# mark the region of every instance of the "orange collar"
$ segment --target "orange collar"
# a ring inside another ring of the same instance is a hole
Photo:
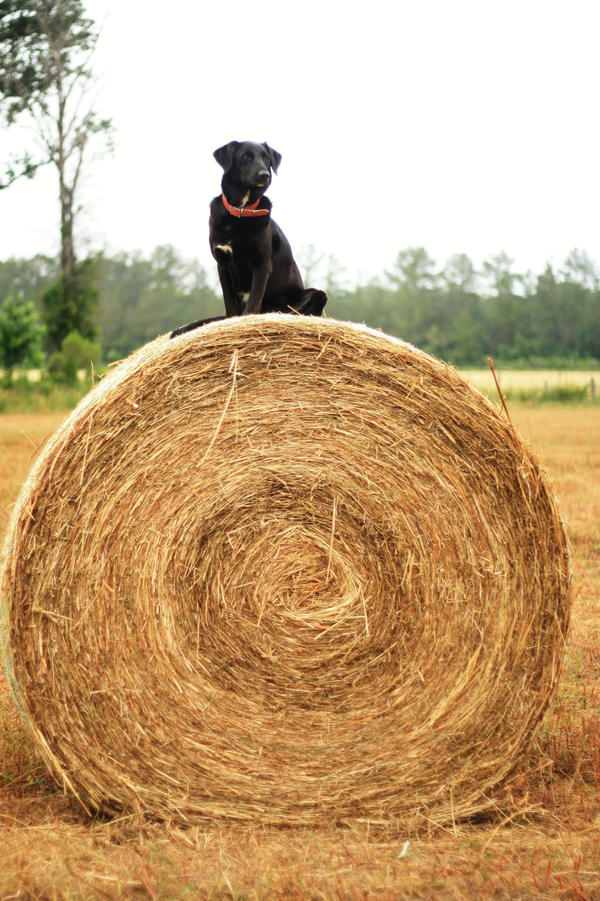
[[[271,211],[267,209],[257,209],[261,199],[260,197],[254,204],[242,207],[236,207],[231,205],[228,201],[224,193],[222,193],[222,200],[225,207],[230,214],[237,218],[248,217],[254,217],[268,215]]]

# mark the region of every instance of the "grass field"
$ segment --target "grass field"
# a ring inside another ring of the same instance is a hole
[[[530,757],[536,773],[525,778],[512,810],[487,819],[421,834],[373,835],[367,830],[328,830],[212,828],[177,829],[168,824],[144,824],[133,818],[92,820],[82,815],[46,777],[0,676],[0,899],[150,898],[265,899],[488,898],[555,898],[600,899],[600,410],[596,407],[553,405],[522,407],[509,404],[512,421],[537,453],[552,479],[572,542],[575,592],[571,631],[560,690]],[[0,534],[4,533],[12,504],[40,443],[65,415],[57,413],[0,414]]]

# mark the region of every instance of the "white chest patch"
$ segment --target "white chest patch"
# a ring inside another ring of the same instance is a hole
[[[229,254],[232,254],[233,252],[231,245],[227,244],[217,244],[219,245],[215,245],[215,249],[216,249]]]

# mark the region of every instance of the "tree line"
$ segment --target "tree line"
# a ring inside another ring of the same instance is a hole
[[[407,248],[399,253],[392,269],[386,272],[385,281],[378,280],[345,293],[332,292],[332,308],[337,316],[364,321],[415,344],[428,352],[457,365],[485,365],[488,355],[505,364],[534,366],[573,365],[600,360],[600,271],[585,252],[573,249],[559,269],[548,263],[540,274],[515,272],[510,258],[503,252],[484,262],[479,272],[466,254],[455,254],[440,270],[424,248]]]
[[[306,276],[329,292],[326,315],[379,328],[459,366],[484,366],[488,355],[500,364],[531,366],[597,365],[600,361],[600,274],[594,262],[583,252],[572,251],[559,270],[548,264],[539,275],[515,273],[510,258],[502,253],[485,262],[479,272],[466,254],[456,254],[439,269],[423,247],[400,250],[393,265],[381,277],[350,289],[342,285],[339,266],[332,260],[321,282],[314,270],[314,251],[305,252]],[[149,255],[126,253],[90,257],[80,264],[77,303],[65,304],[59,261],[44,256],[0,262],[0,349],[6,341],[7,313],[25,310],[21,331],[31,333],[30,348],[23,360],[46,359],[57,373],[91,359],[97,364],[122,358],[138,346],[186,322],[223,313],[223,303],[214,279],[198,261],[186,261],[172,246],[161,246]],[[11,366],[4,353],[0,366]]]

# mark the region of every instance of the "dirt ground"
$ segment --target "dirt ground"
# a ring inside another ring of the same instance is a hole
[[[531,753],[534,773],[526,779],[511,811],[479,822],[460,823],[447,830],[389,836],[373,835],[367,830],[327,830],[212,828],[179,829],[169,824],[143,824],[133,818],[92,819],[82,814],[48,779],[0,677],[0,899],[150,898],[231,899],[559,898],[600,899],[600,408],[591,406],[511,407],[511,416],[520,432],[536,451],[553,482],[572,544],[575,596],[566,663],[559,691]],[[0,415],[0,534],[4,533],[12,505],[38,446],[62,418],[61,413]]]

